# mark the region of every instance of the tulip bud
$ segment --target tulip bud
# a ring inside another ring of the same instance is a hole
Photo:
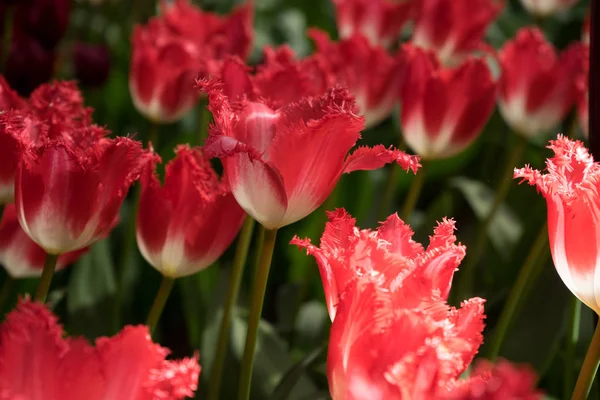
[[[487,64],[482,59],[468,59],[458,67],[450,69],[440,66],[433,54],[406,45],[402,50],[409,60],[406,75],[401,93],[402,107],[401,117],[402,133],[408,145],[420,156],[427,159],[437,159],[451,157],[461,152],[476,139],[488,120],[495,107],[495,95],[496,87]]]
[[[529,137],[550,131],[563,120],[574,104],[577,96],[576,82],[584,67],[584,54],[583,45],[577,44],[571,46],[559,55],[550,43],[546,41],[541,31],[536,28],[524,28],[517,32],[515,39],[506,43],[498,54],[502,70],[499,82],[499,102],[500,112],[509,126],[519,134]]]
[[[399,98],[398,92],[404,77],[406,66],[406,59],[402,57],[395,58],[387,53],[383,48],[371,45],[366,38],[358,34],[335,43],[330,40],[326,33],[318,30],[310,30],[309,35],[315,42],[318,52],[312,57],[322,57],[323,62],[338,84],[347,87],[351,94],[355,96],[359,112],[365,117],[366,123],[365,128],[373,127],[390,115]]]
[[[165,276],[176,278],[193,274],[207,267],[220,257],[234,239],[241,227],[245,214],[231,194],[227,180],[220,181],[208,161],[204,160],[199,151],[181,145],[176,151],[178,155],[167,165],[164,188],[154,173],[156,163],[152,162],[147,164],[141,178],[142,188],[137,219],[137,239],[140,250],[145,259]]]
[[[432,50],[443,64],[451,66],[458,64],[475,51],[484,49],[483,37],[488,26],[499,14],[504,6],[504,2],[500,0],[422,0],[416,21],[412,38],[412,43],[417,46]]]
[[[336,17],[338,30],[340,38],[345,39],[357,34],[363,35],[369,40],[372,45],[379,45],[385,47],[389,47],[399,38],[406,23],[414,17],[418,4],[419,0],[334,0],[336,11]]]
[[[216,60],[220,60],[229,54],[245,57],[250,45],[250,22],[251,18],[249,6],[239,8],[228,16],[223,18],[211,13],[206,13],[190,4],[188,0],[179,0],[170,5],[164,5],[162,16],[151,19],[146,26],[136,26],[132,40],[132,52],[129,81],[130,90],[134,104],[138,110],[148,118],[157,122],[170,122],[178,120],[194,106],[198,98],[198,94],[194,87],[194,79],[207,77],[211,72],[210,67]]]

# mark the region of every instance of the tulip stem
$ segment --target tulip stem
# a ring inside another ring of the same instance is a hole
[[[548,242],[547,224],[545,224],[539,232],[523,264],[520,269],[519,274],[511,290],[500,316],[491,344],[488,358],[493,361],[498,357],[500,351],[507,332],[517,314],[519,306],[522,305],[526,298],[525,293],[527,288],[533,283],[534,279],[537,275],[537,272],[543,264],[539,259]]]
[[[13,34],[14,14],[14,6],[8,6],[5,15],[4,26],[3,47],[2,49],[1,70],[3,74],[6,74],[6,70],[8,58],[10,54],[12,38]]]
[[[217,348],[210,375],[209,393],[208,400],[218,400],[219,398],[223,369],[227,352],[231,314],[237,300],[244,269],[246,262],[255,224],[254,218],[246,216],[244,224],[237,242],[228,289],[219,330]]]
[[[57,262],[59,255],[50,254],[46,253],[45,263],[44,264],[41,277],[36,290],[34,300],[40,302],[45,303],[47,295],[49,291],[50,286],[56,267]]]
[[[199,126],[198,130],[197,145],[202,146],[208,136],[208,129],[211,118],[211,114],[208,109],[208,105],[206,100],[202,100],[200,105]]]
[[[162,281],[155,298],[147,319],[146,324],[152,333],[158,322],[163,311],[165,305],[174,285],[175,279],[164,275]]]
[[[581,369],[576,384],[571,400],[585,400],[590,392],[600,361],[600,321],[596,327],[596,328]]]
[[[573,368],[575,364],[576,356],[576,349],[579,338],[581,314],[581,309],[582,303],[577,297],[572,296],[569,312],[569,322],[566,347],[566,356],[563,385],[564,384],[564,397],[566,398],[573,389]]]
[[[277,234],[277,230],[264,230],[264,240],[261,253],[260,260],[255,271],[253,286],[253,290],[244,353],[240,378],[238,397],[239,400],[248,400],[250,396],[251,383],[254,355],[259,326],[264,300],[272,257]]]
[[[4,281],[1,288],[0,289],[0,317],[2,314],[2,312],[9,298],[14,282],[14,278],[7,274],[5,277]]]
[[[466,264],[459,276],[458,287],[456,293],[460,296],[459,298],[469,297],[472,293],[475,277],[475,268],[486,247],[488,236],[488,230],[495,216],[508,194],[513,179],[514,169],[521,159],[527,144],[527,139],[521,135],[517,135],[517,143],[509,152],[492,205],[481,221],[477,231],[475,242],[468,254]]]
[[[425,167],[422,167],[416,174],[411,183],[410,188],[402,208],[401,216],[404,221],[407,221],[410,215],[414,209],[420,196],[425,180]],[[426,164],[423,161],[422,164]]]

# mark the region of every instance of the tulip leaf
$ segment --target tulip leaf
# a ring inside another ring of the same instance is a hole
[[[317,360],[323,356],[327,347],[326,345],[321,345],[309,353],[289,370],[283,377],[275,389],[271,398],[271,400],[285,400],[289,398],[291,392],[302,376]]]
[[[284,376],[295,364],[284,341],[276,332],[273,326],[266,321],[260,320],[253,371],[251,399],[267,399],[281,381]],[[244,350],[247,327],[247,311],[236,306],[232,313],[229,348],[230,352],[225,364],[225,369],[228,375],[238,376],[240,365]],[[203,365],[212,366],[216,341],[221,317],[221,313],[218,313],[208,326],[204,334],[202,355]],[[288,399],[295,400],[305,398],[317,391],[316,387],[304,372],[298,379]],[[232,381],[225,385],[225,381],[221,388],[221,398],[235,398],[237,387]],[[206,376],[210,376],[210,370],[208,370]]]
[[[501,256],[508,257],[511,251],[523,233],[523,229],[522,224],[515,214],[506,204],[501,204],[490,225],[487,233],[493,245]],[[491,208],[494,201],[494,191],[484,184],[478,181],[464,177],[457,177],[450,180],[450,185],[458,190],[466,199],[476,216],[481,220],[486,216]]]
[[[91,247],[90,252],[82,256],[75,265],[73,265],[67,293],[68,329],[70,334],[79,334],[91,338],[112,333],[110,324],[106,323],[107,317],[113,315],[114,305],[114,296],[116,292],[116,285],[109,241],[105,239],[96,243]]]

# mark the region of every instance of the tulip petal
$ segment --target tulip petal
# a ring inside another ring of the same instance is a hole
[[[230,137],[224,136],[212,135],[207,141],[203,151],[207,157],[221,157],[228,177],[232,192],[241,207],[250,215],[267,229],[274,229],[280,227],[288,205],[288,201],[283,180],[279,172],[268,163],[263,162],[257,150]]]
[[[365,146],[357,148],[352,154],[348,156],[345,162],[344,173],[349,173],[360,170],[375,170],[387,164],[395,162],[406,171],[412,170],[415,174],[420,166],[418,156],[412,156],[405,153],[392,147],[386,148],[382,145],[377,145],[371,148]]]

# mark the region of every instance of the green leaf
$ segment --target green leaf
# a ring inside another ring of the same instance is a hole
[[[511,251],[523,233],[523,227],[521,222],[510,208],[505,204],[501,204],[490,225],[487,233],[493,245],[502,256],[508,257]],[[466,199],[476,216],[481,220],[488,214],[493,204],[495,195],[494,191],[484,184],[478,181],[464,177],[457,177],[450,180],[450,185],[458,190]]]
[[[318,347],[308,354],[285,374],[275,389],[271,398],[271,400],[285,400],[289,398],[291,392],[302,376],[308,369],[315,362],[325,353],[327,346],[323,345]]]
[[[284,341],[277,334],[273,326],[266,321],[260,320],[253,371],[251,399],[267,399],[282,379],[286,372],[290,370],[295,364]],[[247,327],[247,311],[236,307],[232,314],[232,320],[230,334],[230,353],[232,357],[227,360],[225,368],[230,377],[229,384],[223,384],[221,391],[221,398],[235,398],[237,387],[237,378],[244,350]],[[203,365],[212,365],[214,354],[212,354],[217,337],[220,321],[220,314],[208,326],[203,338]],[[305,398],[317,391],[316,387],[303,372],[287,399],[294,400]]]
[[[296,340],[294,343],[298,346],[304,348],[313,348],[324,339],[326,339],[325,335],[328,331],[329,323],[329,318],[327,310],[324,304],[321,302],[315,300],[304,303],[300,308],[295,323]]]
[[[114,296],[116,292],[116,285],[108,239],[97,242],[92,247],[90,252],[81,257],[76,264],[72,266],[72,272],[67,291],[67,297],[68,325],[70,333],[84,335],[89,338],[110,334],[111,325],[106,323],[114,309]]]

